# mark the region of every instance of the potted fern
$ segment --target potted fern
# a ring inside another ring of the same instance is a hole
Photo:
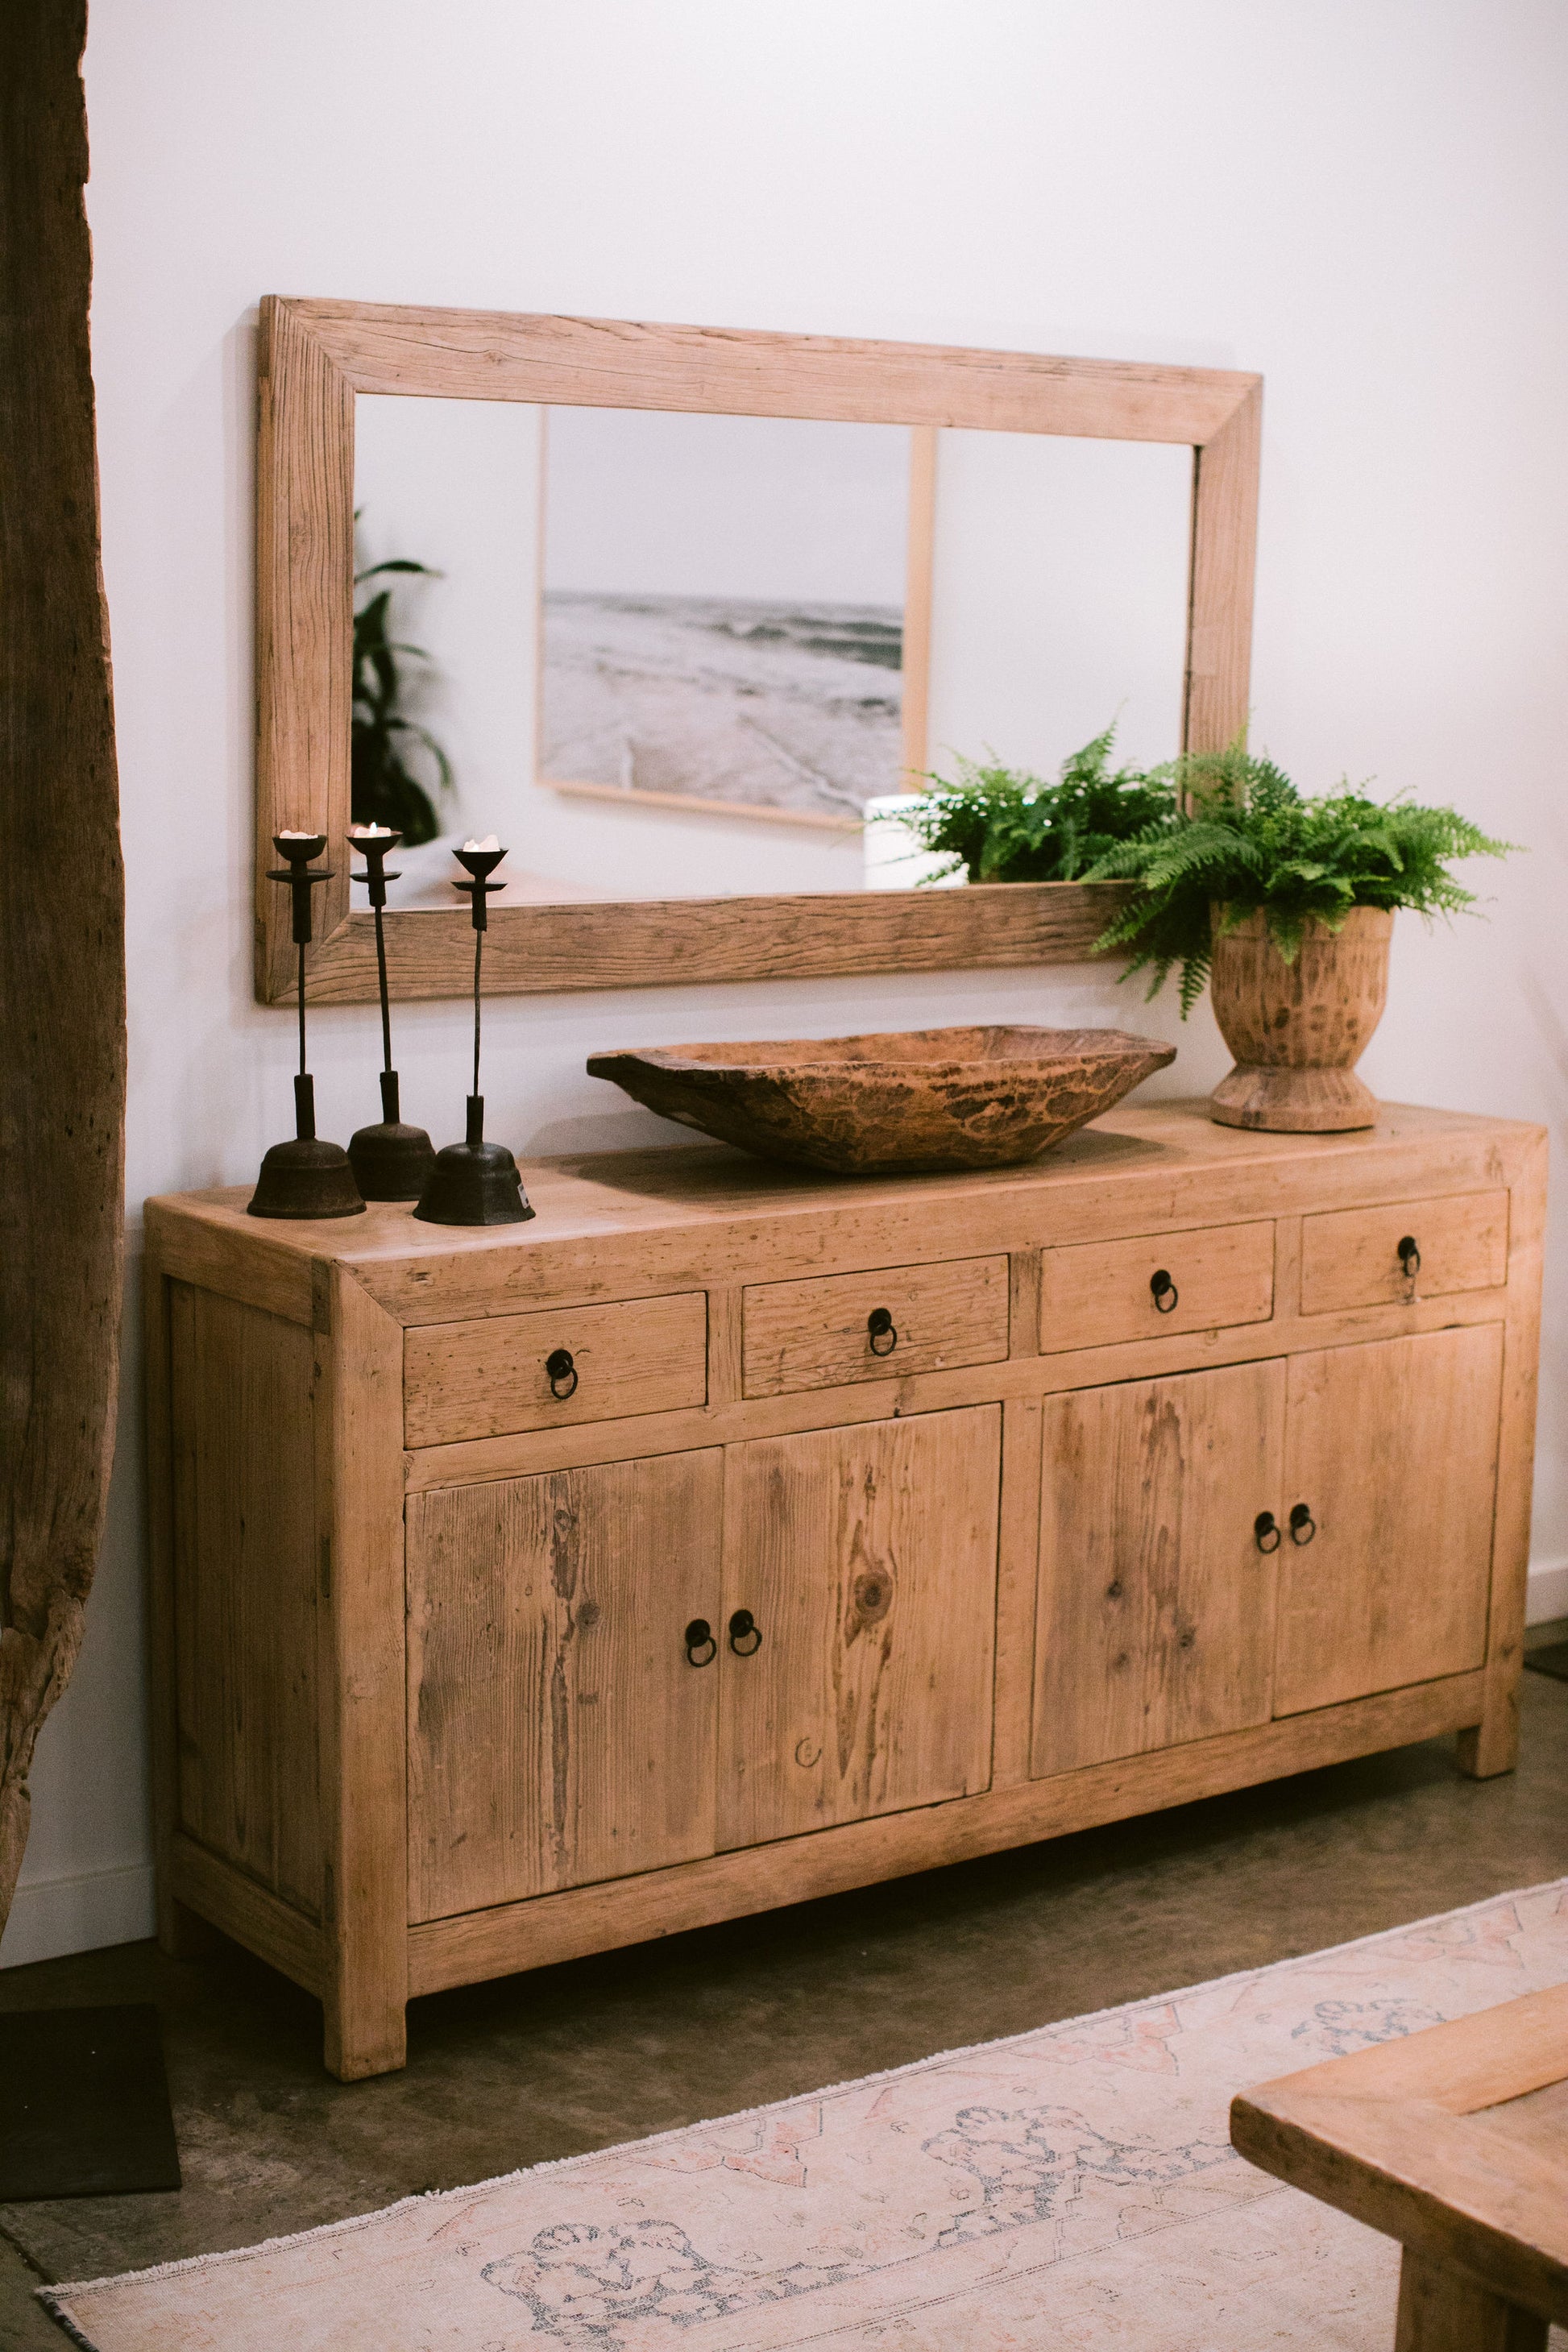
[[[1132,880],[1138,894],[1100,935],[1100,948],[1131,950],[1128,971],[1152,971],[1152,995],[1179,964],[1184,1018],[1208,982],[1215,1018],[1237,1065],[1210,1098],[1213,1118],[1234,1127],[1299,1132],[1339,1131],[1374,1124],[1377,1102],[1354,1068],[1384,1009],[1394,912],[1452,913],[1475,898],[1448,869],[1455,858],[1503,855],[1513,845],[1489,837],[1451,808],[1376,802],[1352,789],[1306,799],[1277,765],[1236,745],[1222,753],[1185,755],[1170,772],[1177,797],[1173,812],[1100,855],[1085,878]]]

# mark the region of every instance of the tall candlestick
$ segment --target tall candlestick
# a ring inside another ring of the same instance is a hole
[[[383,1115],[380,1122],[362,1128],[350,1138],[349,1156],[359,1187],[366,1200],[411,1201],[419,1199],[434,1168],[435,1152],[426,1130],[401,1121],[399,1076],[393,1065],[388,982],[384,922],[388,883],[400,877],[384,863],[402,837],[395,829],[374,825],[356,825],[349,827],[348,841],[363,856],[366,872],[353,878],[367,887],[374,923],[384,1055],[380,1082]]]
[[[422,1220],[450,1224],[492,1224],[526,1221],[535,1214],[525,1195],[513,1154],[504,1146],[484,1140],[484,1100],[479,1089],[483,943],[488,926],[488,896],[504,887],[489,878],[507,853],[493,835],[482,842],[469,841],[455,853],[467,874],[453,886],[468,897],[475,939],[473,1083],[467,1103],[466,1140],[443,1148],[437,1155],[434,1170],[413,1213]]]

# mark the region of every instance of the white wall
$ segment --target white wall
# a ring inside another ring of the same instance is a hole
[[[1563,746],[1568,735],[1568,437],[1562,430],[1568,244],[1568,16],[1547,0],[795,0],[784,10],[689,0],[272,0],[262,9],[190,0],[96,0],[88,55],[104,552],[113,633],[130,908],[132,1099],[128,1193],[245,1179],[288,1118],[288,1019],[253,1005],[248,986],[252,323],[263,291],[576,311],[1261,368],[1268,380],[1255,675],[1256,735],[1313,788],[1349,772],[1463,805],[1532,851],[1486,878],[1493,919],[1432,934],[1402,921],[1390,1012],[1363,1066],[1382,1092],[1549,1120],[1562,1147],[1568,1060]],[[1134,1010],[1100,974],[1026,972],[499,1003],[486,1025],[492,1129],[527,1150],[626,1143],[657,1130],[582,1073],[587,1050],[621,1041]],[[112,1523],[78,1678],[40,1742],[33,1845],[5,1958],[118,1938],[146,1924],[135,1385],[130,1388]],[[1568,1607],[1568,1262],[1560,1219],[1546,1324],[1536,1606]],[[405,1101],[442,1136],[458,1131],[463,1012],[411,1007],[398,1020]],[[326,1131],[342,1133],[372,1110],[374,1050],[369,1010],[319,1016],[312,1045]],[[1185,1033],[1174,1078],[1203,1087],[1221,1067],[1206,1013]]]

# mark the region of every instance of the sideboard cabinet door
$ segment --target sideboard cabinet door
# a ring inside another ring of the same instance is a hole
[[[728,1449],[725,1490],[724,1653],[721,1706],[719,1844],[730,1849],[985,1790],[990,1781],[1001,1429],[1001,1410],[994,1404],[738,1444]]]
[[[1032,1769],[1037,1778],[1267,1722],[1270,1715],[1277,1532],[1257,1526],[1261,1512],[1277,1512],[1284,1445],[1286,1365],[1276,1360],[1051,1396],[1046,1400]]]
[[[722,1452],[712,1449],[418,1494],[408,1498],[407,1539],[411,1917],[426,1920],[700,1857],[714,1851],[714,1761],[719,1675],[711,1648],[686,1643],[686,1628],[700,1617],[719,1633]]]
[[[1316,1351],[1291,1360],[1275,1713],[1290,1714],[1478,1667],[1485,1655],[1502,1359],[1502,1327],[1488,1324]]]

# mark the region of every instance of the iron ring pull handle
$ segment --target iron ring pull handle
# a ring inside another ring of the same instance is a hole
[[[558,1347],[549,1354],[545,1360],[544,1368],[552,1397],[563,1402],[569,1400],[577,1391],[579,1377],[571,1350]]]
[[[1161,1267],[1151,1276],[1150,1288],[1156,1312],[1168,1314],[1173,1311],[1179,1302],[1179,1291],[1168,1270]]]
[[[881,1359],[889,1356],[898,1345],[899,1333],[889,1308],[880,1307],[872,1310],[868,1318],[868,1345],[871,1352]]]
[[[699,1617],[689,1622],[684,1633],[683,1640],[689,1664],[700,1668],[711,1662],[716,1655],[718,1644],[708,1620]],[[706,1655],[699,1655],[698,1652],[706,1650]]]
[[[763,1636],[752,1612],[746,1608],[735,1610],[729,1622],[728,1632],[729,1644],[733,1654],[739,1656],[751,1656],[761,1647]]]
[[[1281,1532],[1272,1513],[1266,1510],[1258,1514],[1255,1519],[1253,1533],[1257,1548],[1261,1553],[1268,1554],[1278,1550],[1281,1540]]]
[[[1414,1235],[1407,1234],[1397,1241],[1396,1251],[1405,1278],[1413,1280],[1419,1271],[1421,1265],[1421,1252]]]
[[[1316,1531],[1316,1524],[1309,1506],[1304,1503],[1299,1503],[1291,1508],[1289,1515],[1289,1528],[1293,1543],[1299,1546],[1305,1546],[1312,1540]]]

